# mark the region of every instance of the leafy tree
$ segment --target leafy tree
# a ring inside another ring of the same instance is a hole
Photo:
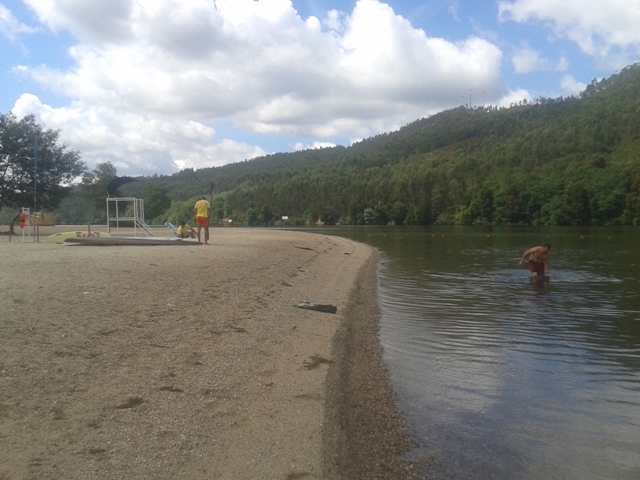
[[[260,209],[258,213],[258,216],[263,225],[269,225],[273,220],[274,219],[274,215],[268,205],[263,205]]]
[[[183,220],[187,223],[193,222],[194,217],[193,208],[194,210],[195,201],[187,201],[185,202],[174,202],[170,207],[165,213],[166,222],[168,221],[175,225],[179,225]]]
[[[162,184],[146,183],[144,187],[144,201],[145,217],[150,220],[160,217],[163,214],[171,207],[171,200],[168,194],[168,190],[166,186]]]
[[[79,209],[77,205],[71,205],[67,202],[63,205],[67,211],[76,211],[77,221],[72,223],[99,223],[106,222],[106,209],[107,187],[110,182],[117,177],[116,168],[109,161],[97,164],[94,170],[85,172],[79,186],[72,196],[83,201]]]
[[[258,212],[253,208],[248,208],[246,212],[246,224],[250,226],[254,226],[259,224],[259,219]]]
[[[12,113],[0,116],[0,173],[0,209],[5,206],[21,207],[30,206],[37,202],[36,207],[55,208],[68,193],[68,186],[85,171],[85,164],[81,161],[79,152],[68,149],[67,145],[59,143],[59,131],[47,129],[36,123],[34,115],[29,115],[19,120]]]
[[[212,212],[210,221],[212,222],[212,226],[215,223],[220,223],[225,216],[225,204],[224,199],[220,197],[215,197],[211,204]]]
[[[396,225],[403,225],[407,217],[408,210],[406,205],[401,201],[396,201],[393,205],[391,216],[391,221]]]
[[[366,225],[374,225],[376,222],[376,211],[371,208],[365,208],[364,213],[364,221]]]
[[[567,217],[573,219],[573,223],[579,225],[589,224],[591,217],[589,205],[589,198],[587,190],[582,182],[576,182],[568,183],[563,196],[565,210]]]
[[[493,191],[489,187],[485,185],[479,189],[476,197],[477,213],[480,218],[483,219],[489,223],[493,222]]]
[[[117,177],[117,171],[115,166],[110,162],[106,162],[97,164],[95,169],[84,174],[81,184],[81,194],[87,202],[91,204],[94,208],[102,210],[106,208],[105,204],[107,196],[107,187],[109,183]]]

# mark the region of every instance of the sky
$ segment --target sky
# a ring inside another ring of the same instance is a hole
[[[640,4],[639,0],[324,0],[0,0],[0,114],[35,115],[40,125],[60,131],[60,140],[79,153],[89,169],[110,160],[120,175],[172,174],[184,168],[215,167],[272,153],[350,144],[378,134],[393,131],[418,119],[458,106],[508,105],[522,101],[576,95],[594,79],[605,78],[640,60]]]

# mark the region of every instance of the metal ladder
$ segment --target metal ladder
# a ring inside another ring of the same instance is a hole
[[[137,227],[138,227],[142,229],[148,236],[152,237],[156,237],[156,235],[146,223],[142,220],[138,218],[135,220]]]

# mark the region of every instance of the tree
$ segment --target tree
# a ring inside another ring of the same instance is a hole
[[[376,211],[370,208],[366,208],[364,211],[364,221],[366,225],[374,225],[376,222]]]
[[[184,202],[174,202],[170,207],[165,213],[166,219],[170,222],[175,225],[179,225],[183,221],[187,223],[191,222],[194,217],[194,213],[193,213],[195,202],[191,200]]]
[[[477,208],[479,216],[487,222],[492,224],[493,218],[493,192],[489,186],[483,185],[478,191],[476,196]]]
[[[107,195],[107,187],[109,183],[117,177],[117,171],[114,165],[108,161],[104,163],[98,163],[93,171],[87,171],[82,178],[81,189],[81,194],[90,205],[97,209],[101,210],[105,210],[105,203]]]
[[[404,203],[400,201],[396,201],[393,205],[392,213],[391,215],[391,219],[395,225],[400,225],[404,224],[407,217],[408,209]]]
[[[587,190],[581,181],[571,182],[567,184],[563,197],[564,208],[568,217],[574,220],[571,222],[578,225],[587,225],[590,223],[591,217],[589,202],[589,195]]]
[[[0,116],[0,183],[0,208],[6,206],[21,207],[30,206],[37,202],[37,207],[55,208],[68,193],[68,187],[74,180],[85,172],[86,166],[80,159],[80,153],[74,150],[68,150],[68,145],[59,143],[59,131],[47,129],[37,124],[33,115],[27,115],[19,121],[12,113]]]
[[[260,209],[258,215],[261,221],[262,225],[268,226],[273,219],[274,218],[274,214],[273,213],[268,205],[263,205]]]
[[[259,224],[259,219],[258,214],[254,208],[248,208],[246,212],[246,224],[250,226],[254,226]]]
[[[147,183],[144,187],[145,217],[150,220],[151,220],[165,213],[171,206],[171,200],[168,194],[168,190],[166,186],[161,184]]]

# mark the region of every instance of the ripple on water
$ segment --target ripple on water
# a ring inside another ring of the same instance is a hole
[[[531,280],[526,270],[500,266],[504,263],[472,264],[454,273],[423,267],[418,275],[400,271],[388,262],[381,262],[379,300],[383,316],[381,336],[401,404],[422,447],[412,455],[434,457],[434,466],[424,474],[436,478],[551,479],[640,478],[640,437],[636,412],[640,406],[640,319],[637,310],[624,307],[636,293],[622,290],[623,281],[612,275],[584,270],[557,269],[549,281]]]

